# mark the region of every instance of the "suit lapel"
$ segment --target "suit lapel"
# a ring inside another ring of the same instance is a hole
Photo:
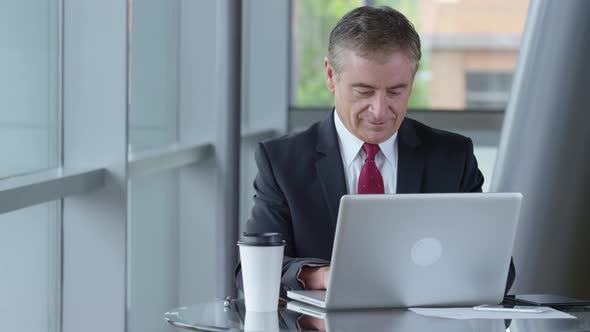
[[[397,186],[397,193],[420,193],[422,181],[424,165],[424,156],[422,150],[418,146],[422,143],[417,135],[413,120],[405,118],[400,128],[398,138],[398,163]]]
[[[328,207],[332,223],[336,223],[339,208],[340,198],[347,193],[346,182],[343,166],[342,159],[333,117],[334,115],[334,110],[331,115],[320,124],[318,135],[318,143],[316,147],[318,160],[317,158],[315,165],[318,177],[323,191],[323,195]]]
[[[318,131],[317,158],[315,165],[323,196],[328,208],[332,223],[336,223],[339,208],[340,198],[347,193],[346,181],[344,172],[339,144],[333,117],[335,113],[330,116],[321,123]],[[420,193],[423,178],[424,156],[422,151],[419,147],[421,144],[412,119],[405,119],[400,127],[398,137],[398,158],[397,193]]]

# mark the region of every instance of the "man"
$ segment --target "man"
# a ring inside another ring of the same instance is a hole
[[[421,55],[419,36],[405,16],[389,7],[361,7],[351,11],[342,18],[330,34],[328,54],[324,61],[327,87],[335,95],[335,109],[326,120],[315,124],[303,132],[260,143],[255,154],[259,171],[254,184],[256,192],[251,218],[247,224],[247,232],[280,232],[287,242],[282,273],[282,289],[326,289],[340,197],[348,193],[416,193],[481,192],[484,179],[478,168],[470,138],[435,129],[405,117],[413,83]],[[240,265],[236,269],[236,282],[241,289]],[[507,288],[514,280],[514,271],[512,267]]]

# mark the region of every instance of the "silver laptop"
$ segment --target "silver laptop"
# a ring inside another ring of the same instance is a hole
[[[287,297],[327,309],[342,309],[435,306],[469,306],[479,304],[499,304],[503,299],[522,198],[521,193],[459,193],[449,194],[344,195],[341,200],[333,248],[330,274],[326,291],[288,291]]]

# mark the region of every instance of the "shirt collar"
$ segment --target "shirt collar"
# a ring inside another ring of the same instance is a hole
[[[337,112],[334,110],[334,120],[342,154],[345,164],[349,167],[358,154],[362,147],[364,142],[350,132],[342,122]],[[394,149],[397,138],[397,131],[394,135],[384,142],[379,145],[381,151],[385,157],[392,165],[396,165],[396,162]]]
[[[396,158],[395,147],[397,139],[398,132],[396,131],[389,139],[379,144],[381,152],[382,152],[385,157],[392,165],[396,165]]]

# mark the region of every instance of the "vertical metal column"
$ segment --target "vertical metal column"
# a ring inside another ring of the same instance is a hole
[[[237,261],[237,249],[236,242],[238,237],[239,221],[239,168],[241,129],[241,39],[242,17],[242,0],[218,0],[217,5],[217,74],[219,81],[218,89],[219,95],[220,128],[215,146],[217,165],[219,169],[218,177],[217,222],[216,244],[217,264],[216,269],[218,280],[216,293],[219,298],[236,295],[233,280],[233,269]]]
[[[517,274],[515,286],[512,291],[517,293],[532,292],[555,293],[586,298],[590,298],[590,240],[590,206],[588,202],[590,195],[590,112],[590,100],[588,94],[590,83],[590,63],[587,58],[590,53],[590,1],[582,0],[560,1],[541,0],[532,1],[510,102],[507,111],[492,187],[493,191],[523,191],[524,198],[514,251]]]

